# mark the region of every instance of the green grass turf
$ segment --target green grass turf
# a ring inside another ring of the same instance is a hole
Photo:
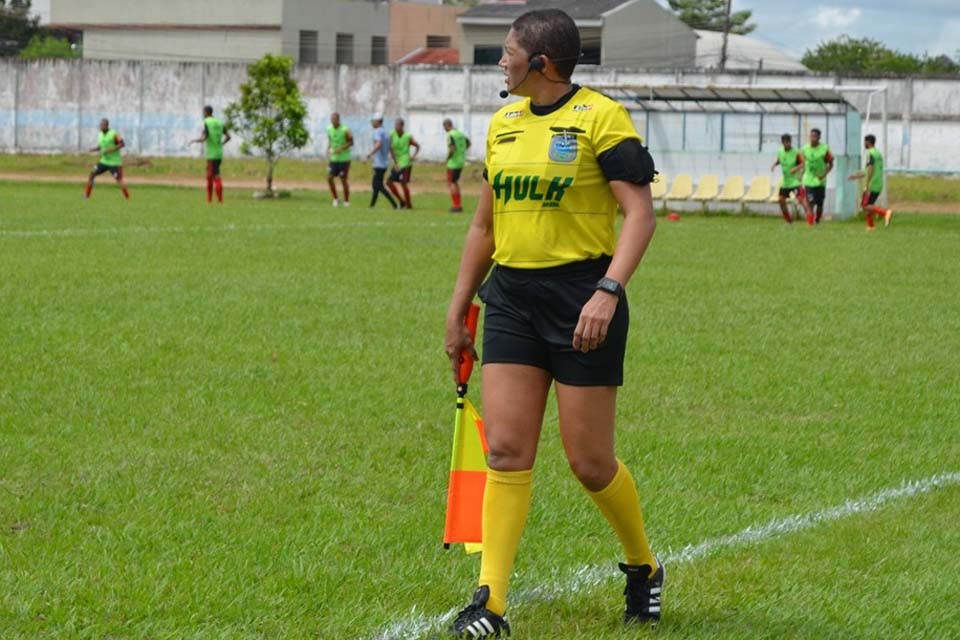
[[[229,189],[227,205],[207,207],[199,190],[140,186],[127,203],[107,180],[84,202],[76,185],[0,184],[0,638],[369,638],[396,619],[437,615],[464,604],[474,585],[478,557],[440,546],[454,398],[442,346],[443,319],[468,218],[446,215],[446,195],[420,197],[413,213],[334,208],[316,191],[269,203]],[[960,383],[959,220],[898,213],[891,228],[866,235],[860,222],[786,227],[775,218],[685,217],[675,224],[662,219],[647,258],[628,289],[632,316],[626,383],[619,402],[618,451],[637,478],[653,543],[662,551],[733,533],[778,517],[819,511],[900,483],[960,469]],[[727,549],[669,569],[662,638],[947,638],[960,636],[958,566],[960,488],[953,486],[749,547]],[[565,586],[582,565],[614,567],[619,551],[611,533],[566,468],[550,408],[535,477],[535,502],[517,563],[516,592]],[[511,615],[516,638],[631,638],[655,634],[619,628],[619,581],[611,581],[555,601],[527,600]]]

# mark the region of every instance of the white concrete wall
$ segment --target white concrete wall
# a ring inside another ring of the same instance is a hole
[[[146,62],[81,61],[0,62],[0,151],[73,152],[91,145],[99,119],[106,116],[124,133],[131,151],[148,155],[183,155],[199,152],[183,145],[198,132],[201,106],[210,103],[218,114],[237,97],[238,87],[245,77],[245,65]],[[300,154],[307,157],[323,156],[326,149],[325,131],[331,111],[337,110],[356,135],[358,157],[370,148],[369,114],[378,111],[385,113],[388,125],[400,115],[423,146],[423,159],[441,160],[447,151],[440,121],[449,116],[473,141],[469,159],[481,161],[489,116],[506,102],[498,97],[504,78],[496,67],[419,67],[310,65],[297,67],[296,75],[308,107],[312,141]],[[879,94],[871,103],[871,121],[863,124],[863,133],[876,133],[881,150],[887,145],[888,167],[960,172],[960,80],[929,80],[849,79],[843,84],[889,86],[887,110],[890,117],[886,140],[880,123],[881,108]],[[835,78],[819,76],[684,73],[581,67],[573,79],[583,84],[608,83],[634,84],[743,85],[833,87]],[[851,93],[846,96],[864,112],[866,108],[866,93]],[[913,100],[909,126],[899,118]],[[236,154],[240,145],[230,144],[227,153]],[[643,130],[643,114],[637,113],[637,125]],[[656,149],[667,163],[667,149]],[[670,171],[681,169],[670,160]]]
[[[164,0],[160,1],[146,0],[125,1],[109,0],[50,0],[50,23],[99,24],[156,24],[225,25],[281,25],[283,0],[262,0],[238,2],[234,0],[205,0],[201,3],[194,0]]]
[[[280,51],[283,43],[281,29],[218,29],[212,28],[202,30],[168,29],[102,29],[92,28],[84,30],[83,53],[85,58],[95,60],[127,60],[190,61],[203,60],[211,62],[246,60],[252,62],[257,60],[267,53]]]

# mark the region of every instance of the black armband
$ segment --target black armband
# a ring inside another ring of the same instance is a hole
[[[608,181],[621,180],[641,185],[646,185],[653,181],[657,173],[653,159],[646,147],[645,148],[637,138],[628,138],[610,149],[600,154],[597,158],[599,164]]]

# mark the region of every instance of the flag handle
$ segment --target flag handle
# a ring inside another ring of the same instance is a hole
[[[459,355],[459,363],[457,393],[461,397],[465,396],[467,389],[467,384],[472,373],[474,361],[470,353],[465,350]],[[464,321],[466,327],[472,340],[475,340],[479,316],[480,309],[479,305],[471,303]]]

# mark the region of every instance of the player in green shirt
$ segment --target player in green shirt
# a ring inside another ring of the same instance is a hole
[[[388,188],[400,202],[402,208],[412,209],[410,193],[408,186],[412,172],[412,163],[418,154],[420,147],[410,133],[405,131],[405,124],[403,118],[396,118],[394,129],[390,134],[390,153],[394,163],[394,167],[391,171],[387,181]],[[396,186],[396,182],[400,183],[403,193],[402,197]],[[414,147],[414,151],[411,155],[410,147]]]
[[[223,200],[223,186],[220,171],[223,155],[223,145],[232,139],[224,123],[220,119],[213,117],[213,107],[208,105],[203,107],[204,124],[202,133],[200,138],[192,140],[190,144],[197,143],[205,143],[206,171],[207,203],[211,203],[214,190],[216,191],[218,202],[222,204]]]
[[[779,203],[782,215],[788,224],[792,224],[792,218],[787,208],[786,202],[791,193],[796,192],[796,196],[809,216],[809,205],[798,174],[802,173],[804,166],[804,160],[798,149],[792,147],[792,136],[786,133],[781,136],[782,147],[779,151],[777,159],[771,167],[771,172],[779,165],[783,174],[779,189]]]
[[[834,166],[834,159],[828,146],[820,142],[822,132],[816,128],[810,130],[810,142],[801,149],[804,161],[804,172],[802,182],[809,205],[807,212],[807,219],[808,225],[819,224],[822,217],[825,197],[827,176]],[[814,219],[813,207],[816,207],[816,214]]]
[[[884,209],[875,205],[883,189],[884,183],[884,159],[881,153],[876,148],[876,137],[872,134],[867,134],[863,140],[867,158],[865,170],[850,175],[848,180],[857,180],[866,177],[866,187],[863,194],[861,204],[866,216],[867,230],[872,231],[875,227],[873,218],[874,214],[884,219],[884,226],[889,226],[893,213],[893,209]]]
[[[90,148],[90,152],[99,154],[99,160],[89,175],[85,191],[85,198],[89,198],[93,189],[95,177],[109,171],[121,188],[124,198],[129,199],[129,192],[123,179],[122,158],[119,150],[126,146],[121,136],[110,127],[108,119],[104,118],[100,123],[97,146]]]
[[[330,125],[327,129],[328,139],[328,147],[327,152],[329,159],[328,184],[333,198],[332,206],[339,206],[340,202],[336,189],[335,178],[340,177],[344,193],[343,206],[349,206],[350,195],[348,177],[352,156],[353,137],[349,127],[341,124],[339,113],[335,112],[330,115]]]
[[[447,164],[447,179],[452,201],[450,212],[455,213],[462,212],[461,192],[459,186],[459,179],[466,161],[466,152],[471,143],[468,137],[454,127],[451,119],[444,119],[442,125],[447,134],[448,149]]]

